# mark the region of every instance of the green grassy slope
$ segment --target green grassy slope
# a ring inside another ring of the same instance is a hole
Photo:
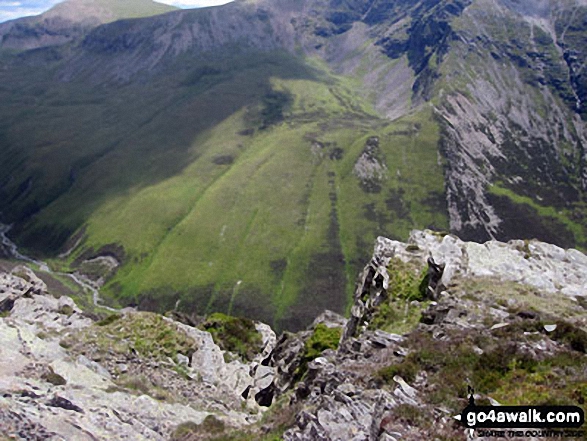
[[[64,15],[70,18],[77,18],[82,19],[94,15],[104,19],[104,22],[109,22],[121,19],[147,17],[173,11],[178,9],[176,7],[150,0],[67,0],[54,6],[47,15]]]
[[[279,53],[232,58],[180,63],[146,84],[89,88],[82,82],[55,86],[32,81],[32,73],[23,71],[20,81],[0,90],[0,98],[10,99],[10,112],[0,110],[0,139],[7,154],[0,157],[0,169],[20,170],[2,178],[3,210],[17,225],[15,232],[21,245],[53,255],[73,234],[83,234],[83,243],[62,264],[70,265],[110,244],[125,263],[104,288],[104,295],[151,309],[171,308],[179,298],[183,308],[200,312],[221,311],[264,319],[279,327],[300,328],[326,308],[344,312],[358,270],[363,266],[376,234],[405,238],[412,227],[448,228],[443,203],[443,171],[437,157],[438,128],[428,109],[392,123],[378,117],[346,77],[337,77],[323,67]],[[369,136],[379,136],[380,155],[388,170],[377,191],[365,190],[353,170]],[[10,87],[24,91],[19,96],[11,92]]]

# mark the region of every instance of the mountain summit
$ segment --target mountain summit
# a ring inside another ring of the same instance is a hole
[[[150,0],[127,0],[123,1],[111,0],[66,0],[58,4],[42,15],[45,18],[58,17],[76,22],[81,22],[93,19],[97,20],[101,23],[106,23],[115,21],[120,19],[146,17],[152,16],[179,9],[175,7]]]
[[[39,16],[28,17],[0,24],[0,47],[15,49],[30,49],[63,44],[79,38],[88,30],[100,24],[107,23],[122,19],[152,16],[175,10],[178,8],[149,0],[65,0]]]
[[[355,277],[365,259],[366,244],[381,234],[400,241],[415,227],[452,231],[467,240],[541,239],[564,247],[587,248],[587,78],[584,67],[587,60],[587,6],[583,0],[520,1],[500,0],[263,0],[237,2],[214,8],[176,11],[135,20],[120,20],[89,28],[63,27],[67,32],[23,38],[26,19],[3,26],[0,81],[0,209],[18,245],[55,260],[54,265],[91,276],[109,301],[167,310],[179,301],[180,308],[202,312],[220,311],[263,319],[279,328],[301,329],[326,307],[342,313],[349,305]]]

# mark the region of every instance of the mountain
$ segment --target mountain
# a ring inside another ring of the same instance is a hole
[[[94,279],[107,301],[152,310],[180,309],[202,313],[220,311],[264,320],[279,329],[302,329],[326,307],[342,314],[350,305],[355,277],[366,259],[365,246],[379,235],[404,240],[413,228],[448,230],[474,241],[538,238],[565,247],[587,248],[586,78],[585,74],[587,5],[584,1],[434,0],[345,1],[239,1],[216,8],[177,11],[151,17],[106,23],[74,36],[67,42],[15,53],[5,48],[0,54],[0,207],[4,222],[14,224],[11,237],[29,252],[48,259],[54,268],[80,272]]]
[[[204,318],[173,311],[166,316],[129,309],[111,312],[99,308],[80,310],[78,287],[63,283],[63,278],[0,259],[0,331],[3,355],[0,362],[0,437],[11,439],[45,439],[108,440],[141,439],[184,441],[271,441],[368,439],[373,440],[472,439],[467,430],[456,418],[472,400],[479,406],[551,405],[584,407],[587,396],[585,362],[587,356],[586,287],[587,255],[534,240],[525,241],[474,243],[429,231],[413,231],[407,244],[380,237],[376,240],[373,255],[359,276],[350,320],[329,311],[322,312],[306,330],[277,336],[268,325],[216,313]],[[556,439],[571,429],[551,428],[549,439]],[[576,437],[584,436],[582,428],[577,428]]]
[[[14,20],[4,23],[0,23],[0,48],[19,50],[25,50],[55,45],[61,45],[80,38],[91,29],[99,25],[123,19],[145,17],[156,15],[175,10],[177,8],[150,0],[127,0],[123,1],[109,0],[65,0],[41,15]]]

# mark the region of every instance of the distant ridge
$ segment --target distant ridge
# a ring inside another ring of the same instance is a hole
[[[106,23],[127,18],[136,18],[152,16],[172,11],[179,8],[149,0],[126,0],[122,1],[114,0],[67,0],[58,4],[42,15],[47,18],[59,17],[67,20],[82,22],[92,18],[97,19],[102,23]]]
[[[19,50],[26,50],[49,46],[61,45],[74,40],[98,25],[112,22],[122,19],[148,17],[176,10],[179,8],[149,0],[127,0],[123,1],[107,0],[67,0],[56,5],[44,13],[37,16],[27,17],[0,23],[0,48]]]
[[[587,249],[587,8],[576,0],[343,0],[242,0],[219,7],[177,11],[146,18],[120,20],[89,28],[57,16],[36,27],[17,20],[5,44],[28,44],[36,50],[0,53],[0,221],[14,225],[9,237],[28,254],[47,260],[61,271],[75,271],[105,282],[99,293],[105,300],[161,312],[178,306],[185,312],[238,314],[271,323],[276,329],[301,330],[325,309],[344,314],[354,291],[353,282],[366,261],[365,249],[379,235],[402,241],[414,228],[451,232],[468,241],[538,239],[565,248]],[[44,32],[50,24],[75,23],[59,32]]]

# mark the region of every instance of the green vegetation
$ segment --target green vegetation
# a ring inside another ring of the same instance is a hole
[[[196,424],[192,422],[183,423],[177,427],[171,437],[171,441],[180,441],[192,439],[199,439],[203,436],[207,437],[208,439],[217,435],[225,431],[225,426],[224,422],[218,419],[213,415],[208,415],[201,424]]]
[[[538,405],[551,404],[583,404],[587,397],[582,387],[587,379],[584,370],[584,354],[566,349],[552,354],[534,354],[523,348],[520,331],[512,327],[505,327],[493,336],[476,331],[463,330],[451,332],[448,340],[435,340],[425,330],[410,334],[408,344],[412,351],[401,362],[381,369],[376,375],[383,383],[394,384],[393,377],[397,374],[412,384],[422,372],[427,372],[426,389],[422,392],[428,403],[434,405],[444,405],[453,411],[459,412],[467,403],[467,378],[477,393],[490,396],[503,404],[511,405],[524,404]]]
[[[541,311],[557,318],[552,321],[572,319],[574,323],[581,323],[579,319],[584,316],[585,310],[568,296],[561,293],[550,293],[546,296],[538,290],[529,286],[514,282],[503,281],[492,278],[476,277],[458,281],[458,288],[452,288],[462,290],[475,301],[476,308],[481,308],[485,307],[478,301],[505,306],[509,312],[514,313],[527,310],[534,311]],[[524,331],[535,331],[541,329],[524,329]]]
[[[337,327],[330,328],[320,322],[315,328],[312,335],[305,343],[305,350],[303,360],[303,362],[307,363],[321,355],[324,350],[329,349],[337,349],[342,333],[342,329]]]
[[[389,284],[387,299],[378,307],[369,324],[369,329],[381,329],[387,332],[402,334],[409,332],[420,322],[421,312],[428,306],[429,302],[424,301],[427,284],[427,268],[419,269],[410,264],[404,262],[397,258],[392,259],[388,268]]]
[[[179,8],[150,0],[126,0],[122,2],[115,0],[77,0],[74,5],[81,10],[79,19],[87,18],[88,11],[94,11],[107,22],[123,19],[146,17],[152,16],[172,11]],[[66,5],[58,5],[54,8],[55,12],[66,8]],[[69,10],[72,9],[70,5]]]
[[[559,225],[557,229],[567,229],[572,235],[576,243],[583,249],[587,246],[587,231],[583,223],[575,221],[577,207],[570,209],[558,209],[554,207],[541,205],[529,197],[520,195],[498,183],[496,183],[489,188],[489,192],[494,195],[508,198],[513,204],[524,205],[534,210],[536,214],[547,221],[550,219],[554,221]],[[552,229],[556,229],[557,225],[553,223]]]
[[[584,405],[586,397],[584,385],[587,380],[584,368],[587,334],[583,328],[584,309],[562,294],[543,295],[534,289],[517,283],[482,278],[462,279],[456,278],[451,286],[451,295],[464,303],[470,318],[477,317],[483,326],[469,329],[445,327],[441,338],[435,338],[426,326],[413,329],[403,344],[408,351],[408,355],[376,372],[375,377],[384,384],[395,385],[393,378],[398,375],[418,389],[429,405],[436,406],[442,405],[455,412],[460,412],[467,402],[467,384],[484,397],[477,404],[487,404],[487,395],[505,405],[530,404],[573,404]],[[507,309],[510,315],[507,326],[493,330],[489,329],[500,320],[487,315],[488,305]],[[535,350],[540,341],[549,339],[561,344],[551,351]],[[413,420],[419,419],[412,409],[401,409],[398,417]],[[557,324],[554,331],[546,332],[544,324]]]
[[[213,313],[200,325],[200,329],[210,332],[214,341],[221,349],[235,353],[247,361],[252,361],[255,355],[260,351],[262,343],[262,336],[256,329],[253,321],[247,318],[233,317],[220,313]]]
[[[101,320],[96,323],[97,326],[107,326],[122,318],[122,314],[110,314],[105,318]]]
[[[50,262],[66,270],[89,250],[100,250],[106,245],[124,249],[124,263],[102,288],[102,298],[157,311],[169,310],[180,300],[180,308],[203,315],[216,311],[261,319],[280,329],[301,329],[326,308],[342,312],[347,309],[357,271],[363,266],[376,235],[405,239],[412,228],[448,228],[442,167],[436,154],[439,135],[436,121],[428,109],[391,123],[379,117],[361,94],[356,80],[332,74],[325,64],[280,53],[233,53],[227,49],[222,57],[210,55],[201,60],[185,57],[150,79],[147,85],[115,84],[110,88],[88,88],[84,77],[59,85],[24,68],[19,77],[1,78],[0,98],[11,112],[0,110],[0,120],[11,123],[0,128],[0,137],[8,141],[0,166],[14,177],[0,195],[1,211],[13,214],[19,244],[51,256],[71,238],[82,238],[81,243],[67,258]],[[365,193],[353,170],[368,137],[380,137],[380,152],[389,172],[377,193]],[[55,164],[49,170],[41,164]],[[31,101],[39,102],[32,110]]]
[[[125,315],[123,320],[119,318],[113,319],[109,318],[81,331],[75,335],[70,335],[62,340],[62,346],[73,348],[82,353],[89,351],[105,354],[113,353],[127,354],[132,351],[136,351],[141,356],[159,360],[176,359],[178,353],[190,357],[195,349],[195,341],[179,330],[176,325],[157,314],[142,312]]]
[[[398,405],[393,408],[393,414],[395,418],[413,427],[424,428],[431,428],[432,422],[427,414],[419,407],[408,404],[402,404],[404,403]]]
[[[560,342],[566,345],[571,349],[585,354],[587,351],[587,332],[584,330],[570,323],[559,320],[555,322],[556,328],[551,334],[551,338]]]
[[[336,327],[330,328],[320,322],[314,329],[312,335],[305,341],[304,348],[304,352],[299,367],[296,369],[294,383],[302,378],[307,371],[309,362],[320,356],[326,349],[337,349],[342,335],[342,328]]]

